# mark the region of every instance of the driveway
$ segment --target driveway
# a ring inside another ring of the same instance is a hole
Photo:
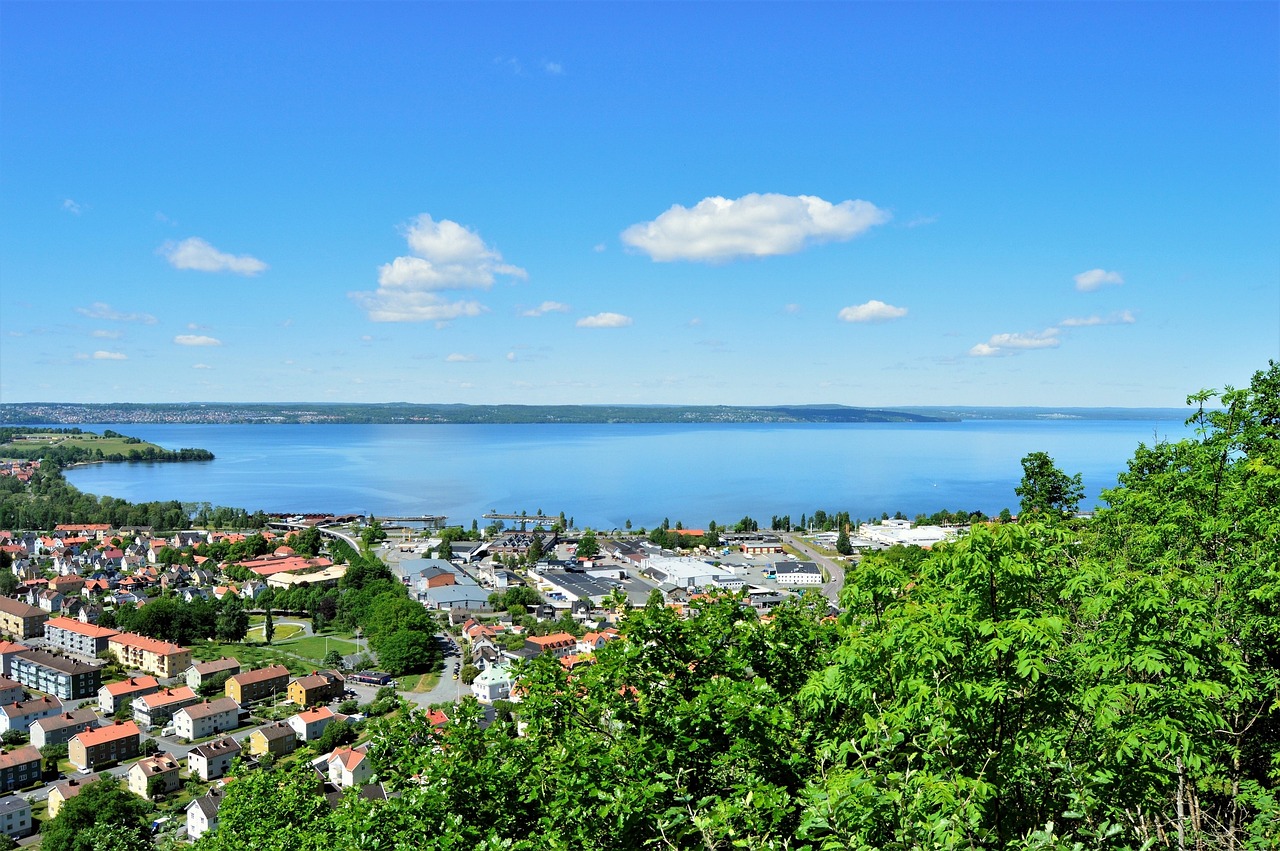
[[[839,593],[844,583],[845,565],[821,554],[797,535],[786,533],[781,537],[789,544],[826,570],[830,579],[820,587],[821,593],[831,601],[838,604]]]

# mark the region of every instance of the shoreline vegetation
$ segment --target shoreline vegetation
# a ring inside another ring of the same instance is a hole
[[[65,425],[113,423],[136,424],[475,424],[829,424],[852,423],[938,423],[968,420],[1142,420],[1183,419],[1186,410],[1179,408],[932,406],[907,406],[891,409],[854,407],[839,405],[730,406],[714,405],[529,405],[286,403],[220,404],[121,403],[105,404],[59,403],[0,403],[0,425]]]

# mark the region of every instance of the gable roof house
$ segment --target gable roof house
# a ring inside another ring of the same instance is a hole
[[[224,737],[191,749],[188,755],[188,768],[191,773],[206,781],[223,776],[228,772],[234,759],[242,752],[241,744],[231,737]]]
[[[141,760],[131,765],[126,774],[129,788],[132,793],[147,800],[152,800],[151,790],[153,778],[159,778],[157,794],[166,794],[179,788],[180,782],[180,764],[174,756],[168,753],[161,753]]]

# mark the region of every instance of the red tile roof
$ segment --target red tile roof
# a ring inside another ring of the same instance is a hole
[[[87,748],[118,740],[140,735],[140,731],[137,725],[132,721],[106,726],[82,732],[73,737]]]

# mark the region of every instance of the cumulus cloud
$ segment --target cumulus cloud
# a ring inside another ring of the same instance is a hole
[[[249,255],[233,255],[220,251],[202,238],[192,237],[175,243],[167,243],[161,247],[160,252],[174,268],[208,272],[228,272],[248,276],[257,275],[268,268],[267,264],[256,258]]]
[[[634,323],[631,317],[613,312],[604,312],[579,319],[576,323],[576,327],[589,328],[617,328],[630,326]]]
[[[1023,351],[1059,347],[1060,341],[1058,327],[1052,327],[1038,333],[1007,333],[993,335],[987,342],[974,345],[969,351],[970,356],[979,357],[1002,356],[1016,354]]]
[[[96,338],[111,339],[117,339],[121,336],[121,332],[114,330],[97,329],[92,332],[92,336]]]
[[[521,315],[527,317],[538,317],[553,312],[565,313],[571,309],[569,305],[553,301],[545,301],[536,307],[521,311]]]
[[[92,358],[96,360],[127,360],[127,355],[121,352],[105,351],[100,350],[93,353]]]
[[[661,262],[680,260],[714,262],[743,257],[759,257],[795,253],[812,244],[848,240],[890,219],[889,213],[864,200],[847,200],[834,204],[816,196],[751,193],[737,199],[707,197],[691,208],[676,204],[653,220],[632,225],[621,233],[622,241]]]
[[[105,303],[97,302],[87,307],[76,307],[75,311],[81,315],[94,319],[125,322],[136,322],[151,325],[158,323],[156,317],[146,313],[130,313],[117,310]]]
[[[470,363],[475,362],[478,360],[477,356],[473,354],[451,353],[445,358],[446,362],[453,363]]]
[[[1105,285],[1120,285],[1124,283],[1122,275],[1118,272],[1105,270],[1098,268],[1075,275],[1074,279],[1077,291],[1092,292]]]
[[[1063,327],[1086,327],[1106,325],[1131,324],[1136,323],[1136,318],[1130,310],[1123,310],[1106,316],[1094,315],[1087,317],[1073,317],[1062,320],[1059,325]]]
[[[505,263],[500,253],[486,244],[476,232],[451,220],[436,221],[429,214],[422,214],[403,230],[411,253],[379,267],[378,288],[375,292],[357,292],[349,294],[368,314],[372,321],[447,321],[464,316],[476,316],[487,309],[475,301],[451,300],[437,294],[441,291],[467,289],[490,289],[499,275],[516,279],[528,279],[524,269]]]
[[[879,300],[874,299],[859,305],[846,307],[839,311],[838,316],[842,321],[856,323],[881,322],[903,317],[908,314],[908,309],[891,305]]]
[[[178,335],[173,338],[173,342],[178,345],[196,347],[204,347],[221,346],[222,342],[214,337],[203,335]]]
[[[63,200],[61,207],[63,210],[77,216],[83,212],[83,206],[72,199],[68,198]]]

